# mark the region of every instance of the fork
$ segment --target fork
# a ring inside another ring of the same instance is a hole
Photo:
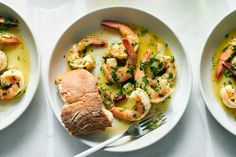
[[[91,148],[79,154],[74,156],[75,157],[85,157],[95,152],[95,151],[99,150],[112,143],[126,136],[131,136],[137,138],[138,138],[157,128],[166,122],[166,120],[165,116],[162,112],[161,110],[156,110],[155,112],[151,113],[144,118],[139,121],[133,122],[132,122],[127,130],[123,133],[114,137]]]

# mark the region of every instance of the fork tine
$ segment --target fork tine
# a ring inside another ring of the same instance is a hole
[[[140,136],[143,136],[153,130],[154,129],[144,129],[146,130],[142,130],[142,135]],[[159,124],[157,128],[164,124],[166,121],[166,117],[165,120]]]
[[[160,119],[163,118],[161,117],[165,115],[160,111],[158,114],[152,114],[152,116],[150,116],[142,122],[141,121],[140,126],[143,126],[153,120],[158,119],[156,118]]]
[[[141,127],[146,125],[148,123],[158,118],[159,120],[160,118],[159,117],[163,115],[162,113],[157,114],[159,115],[155,115],[151,117],[145,121],[141,124],[140,125]]]
[[[157,127],[157,128],[164,124],[166,122],[167,118],[165,117],[164,119],[164,114],[161,118],[149,123],[149,124],[152,123],[157,123]],[[143,127],[140,128],[144,131],[147,130],[154,130],[149,128],[148,129],[148,124]],[[159,121],[160,123],[159,125],[158,123]],[[163,119],[162,120],[162,118],[163,118]]]
[[[141,120],[140,119],[139,124],[141,124],[150,118],[158,114],[158,113],[162,113],[161,110],[157,109],[159,110],[154,111],[156,112],[151,113],[145,117]]]

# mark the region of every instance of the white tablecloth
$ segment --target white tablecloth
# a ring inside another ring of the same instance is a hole
[[[130,6],[148,11],[155,15],[162,20],[174,30],[190,55],[193,72],[193,88],[190,101],[187,108],[186,112],[177,125],[170,133],[161,140],[146,148],[137,151],[125,153],[113,153],[100,151],[90,156],[102,157],[117,156],[152,157],[152,156],[163,157],[220,157],[222,156],[227,157],[236,156],[236,137],[220,126],[207,110],[201,96],[198,86],[198,69],[202,50],[207,37],[218,21],[224,16],[236,8],[236,1],[232,0],[175,0],[110,0],[43,0],[1,0],[15,10],[24,18],[31,28],[35,36],[41,57],[42,75],[44,75],[49,56],[55,43],[59,37],[68,26],[83,15],[95,9],[107,6],[116,5]],[[43,85],[42,78],[39,87],[33,100],[26,112],[12,125],[0,132],[0,157],[70,157],[80,152],[89,148],[89,147],[79,141],[78,139],[71,136],[64,130],[53,114],[46,100]]]

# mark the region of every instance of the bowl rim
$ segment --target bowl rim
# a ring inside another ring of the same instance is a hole
[[[168,134],[176,125],[180,120],[186,110],[187,107],[189,103],[190,98],[192,91],[192,85],[193,87],[192,80],[192,70],[191,61],[189,55],[178,36],[174,32],[163,20],[149,12],[145,10],[145,11],[140,8],[134,7],[130,7],[122,5],[117,5],[113,6],[107,6],[95,9],[92,10],[87,12],[73,22],[60,34],[58,39],[55,44],[51,54],[50,53],[49,63],[47,64],[46,75],[43,75],[47,78],[44,78],[45,82],[49,82],[49,70],[52,58],[59,41],[76,22],[90,14],[104,10],[109,9],[128,9],[144,13],[160,21],[164,26],[168,28],[168,29],[175,37],[179,44],[183,50],[183,54],[185,55],[186,59],[186,63],[188,67],[189,86],[188,90],[189,90],[186,97],[186,102],[183,103],[185,104],[180,112],[175,118],[176,118],[176,120],[172,120],[170,126],[167,131],[166,131],[153,142],[151,142],[143,146],[138,146],[135,148],[127,150],[103,149],[105,150],[102,151],[115,152],[129,152],[142,149],[147,147],[158,141]],[[48,101],[50,106],[53,111],[54,114],[57,118],[64,128],[66,130],[63,123],[61,122],[60,118],[55,112],[53,102],[49,95],[47,95]],[[92,146],[88,144],[85,140],[78,137],[80,141],[89,146],[89,147],[93,147]],[[50,91],[49,86],[45,85],[46,93],[50,93]]]
[[[17,12],[11,7],[7,4],[3,2],[0,2],[0,6],[1,5],[5,7],[16,15],[19,16],[21,21],[23,21],[23,22],[27,28],[29,32],[32,37],[32,42],[34,43],[35,47],[35,54],[37,57],[37,62],[38,62],[36,66],[37,66],[37,71],[34,83],[35,85],[32,91],[33,92],[32,96],[27,99],[25,107],[22,109],[21,110],[15,117],[8,120],[8,122],[3,124],[1,128],[0,126],[0,131],[6,128],[15,122],[25,111],[28,108],[32,101],[36,93],[37,88],[38,89],[40,77],[41,71],[40,55],[39,54],[38,45],[35,39],[35,36],[32,30],[29,26],[29,25],[25,20],[21,14]],[[32,73],[32,69],[31,68],[30,74]],[[27,93],[27,90],[26,91]]]
[[[213,28],[210,32],[204,43],[205,43],[203,47],[201,52],[200,63],[198,68],[198,72],[199,84],[201,94],[205,103],[205,107],[206,105],[209,112],[210,111],[211,114],[220,125],[225,129],[234,135],[236,135],[236,132],[233,131],[230,126],[225,124],[223,120],[217,116],[217,115],[212,109],[211,104],[205,93],[205,91],[203,89],[203,82],[201,74],[201,67],[203,60],[203,56],[206,52],[204,54],[204,51],[211,37],[216,29],[225,19],[234,14],[236,14],[236,10],[233,10],[227,13],[221,18],[217,21]],[[218,104],[220,105],[219,101]],[[222,109],[223,111],[223,108]]]

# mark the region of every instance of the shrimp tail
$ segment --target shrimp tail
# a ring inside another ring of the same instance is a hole
[[[108,44],[109,43],[105,40],[98,38],[97,38],[94,36],[84,36],[86,37],[82,37],[80,40],[80,41],[85,40],[86,41],[87,40],[89,45],[92,44],[92,45],[104,47],[105,45],[105,48]]]
[[[132,46],[127,38],[123,38],[122,41],[127,51],[129,56],[127,62],[129,65],[134,66],[136,64],[137,56]]]
[[[222,63],[220,63],[217,65],[216,72],[216,78],[218,81],[221,77],[224,71],[224,65],[223,67]]]
[[[139,77],[143,77],[145,73],[143,72],[145,71],[140,69],[140,65],[139,64],[135,71],[134,81],[135,80],[136,80],[136,82]],[[150,56],[151,55],[150,50],[147,50],[145,54],[144,53],[144,57],[143,61],[146,62],[149,60]]]
[[[118,23],[114,21],[108,20],[110,21],[104,21],[100,24],[103,26],[114,28],[119,29],[120,27],[120,23]]]
[[[227,48],[226,51],[223,52],[220,56],[220,58],[217,65],[216,70],[216,78],[218,81],[221,77],[223,73],[225,68],[224,69],[223,63],[229,59],[234,52],[233,52],[232,48]]]

